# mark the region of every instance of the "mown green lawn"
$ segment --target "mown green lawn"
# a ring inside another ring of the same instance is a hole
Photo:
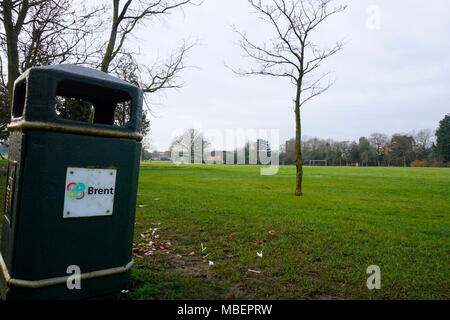
[[[133,268],[131,288],[127,295],[120,295],[118,299],[450,299],[450,169],[420,168],[368,168],[306,167],[304,180],[305,196],[301,198],[293,197],[294,167],[282,167],[276,176],[261,176],[258,166],[179,166],[163,163],[143,164],[140,175],[134,251],[136,264]],[[369,265],[378,265],[381,269],[381,290],[368,291],[366,270]],[[4,194],[5,173],[1,173],[0,193]],[[160,237],[149,243],[152,234]],[[152,252],[142,253],[153,246]]]
[[[209,299],[216,298],[259,299],[448,299],[450,286],[450,170],[430,168],[366,168],[312,167],[305,168],[304,186],[306,195],[302,198],[293,197],[294,167],[282,167],[277,176],[260,176],[258,166],[176,166],[168,164],[144,164],[141,170],[138,202],[135,247],[144,246],[148,239],[143,240],[140,234],[158,227],[154,234],[160,236],[156,243],[171,241],[171,248],[156,250],[153,255],[136,254],[137,263],[132,272],[132,286],[129,297],[135,299]],[[366,270],[369,265],[378,265],[381,269],[381,290],[368,291]],[[263,244],[251,244],[258,239]],[[275,236],[269,234],[270,229],[275,231]]]

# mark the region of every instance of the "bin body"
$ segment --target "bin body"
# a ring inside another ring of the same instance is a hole
[[[142,109],[142,93],[138,88],[100,72],[89,69],[67,65],[60,66],[32,68],[16,81],[12,121],[10,127],[10,144],[1,243],[1,262],[0,291],[3,299],[79,299],[96,297],[120,291],[127,288],[132,260],[132,246],[141,145],[139,132]],[[73,98],[82,98],[94,103],[95,111],[93,122],[72,121],[60,118],[55,110],[55,98],[58,94]],[[125,99],[129,102],[131,109],[128,123],[123,126],[115,125],[113,109]],[[68,287],[67,282],[76,283],[73,266],[78,268],[81,287]],[[25,93],[25,97],[15,94],[19,85]]]

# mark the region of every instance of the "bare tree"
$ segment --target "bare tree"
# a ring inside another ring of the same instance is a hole
[[[5,0],[0,2],[0,19],[2,23],[0,30],[0,43],[1,76],[2,85],[6,86],[10,105],[12,101],[12,92],[15,79],[24,71],[33,66],[65,63],[65,62],[85,64],[99,52],[92,48],[94,36],[97,25],[93,23],[92,17],[99,13],[102,8],[81,6],[73,7],[71,0]],[[7,70],[2,67],[6,60]]]
[[[329,78],[330,73],[317,74],[318,69],[325,60],[338,52],[342,49],[342,43],[338,42],[331,48],[321,48],[311,41],[313,34],[322,23],[330,17],[345,10],[346,6],[331,6],[331,0],[248,0],[249,4],[253,7],[262,19],[272,27],[276,36],[268,42],[261,44],[257,44],[249,39],[246,34],[236,30],[240,37],[240,46],[250,58],[256,61],[259,67],[248,70],[234,70],[238,75],[258,75],[290,79],[295,88],[294,106],[296,129],[296,141],[295,145],[296,157],[296,183],[295,196],[303,196],[302,181],[303,175],[301,145],[301,107],[314,98],[323,93],[331,87],[333,83]]]
[[[89,65],[94,65],[99,58],[100,50],[95,47],[95,42],[101,22],[94,18],[104,12],[104,6],[90,7],[89,8],[82,4],[73,7],[71,0],[45,0],[41,5],[30,8],[30,21],[24,27],[22,32],[23,34],[19,41],[19,50],[22,56],[21,67],[22,72],[33,66],[67,63]]]
[[[12,103],[12,94],[14,81],[25,70],[33,66],[66,63],[85,64],[92,65],[98,58],[99,51],[94,47],[99,20],[91,18],[100,14],[103,10],[103,6],[88,6],[82,5],[72,6],[71,0],[5,0],[0,2],[0,67],[0,92],[1,96],[0,103],[0,143],[7,144],[7,125],[10,119],[10,107]]]
[[[378,133],[374,133],[369,136],[369,141],[372,146],[373,146],[375,153],[377,161],[377,165],[380,166],[382,161],[383,155],[383,149],[385,145],[389,142],[389,138],[386,134]]]
[[[152,66],[142,65],[136,60],[137,53],[126,46],[127,40],[131,39],[139,26],[144,26],[146,22],[159,17],[165,17],[186,5],[199,5],[192,0],[112,0],[112,7],[109,16],[111,21],[110,27],[107,31],[107,39],[105,43],[101,45],[103,54],[99,65],[100,71],[113,73],[120,78],[130,82],[138,86],[147,94],[151,94],[164,89],[168,89],[181,88],[183,84],[179,82],[179,75],[187,67],[185,63],[186,56],[195,44],[186,44],[185,42],[163,62],[157,61]],[[144,136],[150,129],[150,122],[147,118],[147,114],[145,111],[142,118]],[[125,122],[125,106],[119,106],[116,111],[116,114],[122,115],[122,122]],[[144,95],[144,100],[150,113],[149,103],[147,99],[149,95]]]
[[[186,55],[193,46],[183,43],[177,51],[170,55],[165,62],[158,62],[151,66],[140,65],[135,58],[137,53],[126,46],[128,38],[132,38],[138,26],[156,17],[165,17],[175,10],[189,4],[198,5],[191,0],[112,0],[112,11],[105,5],[85,7],[82,3],[74,6],[70,0],[0,0],[0,19],[3,23],[0,27],[0,92],[6,91],[8,98],[7,103],[2,103],[1,108],[9,109],[12,102],[13,81],[25,70],[33,66],[67,63],[87,65],[113,74],[142,88],[145,93],[153,93],[161,89],[180,88],[179,73],[186,68],[185,61]],[[73,114],[78,112],[79,105],[73,103],[56,106],[59,112],[63,109],[65,117],[79,119]],[[127,113],[126,106],[119,106],[116,111],[119,124],[127,123]],[[146,114],[143,114],[143,135],[149,131],[150,124]],[[5,128],[10,118],[0,113],[0,128]],[[92,118],[93,111],[91,107],[89,113],[82,115],[83,121]],[[111,19],[110,28],[103,26],[108,14]],[[2,136],[7,136],[7,132],[3,129]],[[102,37],[106,35],[107,41]]]
[[[140,68],[139,66],[131,54],[124,54],[119,58],[114,72],[116,76],[123,80],[133,84],[137,86],[141,86],[139,75],[140,73]],[[115,124],[121,126],[125,126],[130,119],[131,115],[131,105],[128,103],[121,103],[116,106],[115,113]],[[150,129],[150,122],[147,118],[147,114],[144,112],[142,115],[141,133],[144,137],[149,133]]]
[[[0,1],[0,18],[4,27],[0,34],[2,45],[7,53],[7,85],[8,99],[11,104],[12,93],[14,80],[20,75],[19,67],[20,65],[19,58],[19,50],[18,46],[19,36],[25,23],[26,18],[31,8],[38,5],[42,1],[32,1],[26,0],[22,1],[6,0]]]
[[[182,134],[174,138],[170,147],[170,153],[178,155],[185,159],[185,162],[194,163],[204,163],[204,151],[210,146],[210,142],[204,137],[203,133],[193,128],[190,128],[185,130]]]
[[[426,158],[427,154],[430,150],[433,144],[433,134],[431,130],[429,129],[425,129],[417,132],[418,133],[413,133],[413,137],[415,142],[415,148],[416,156],[421,160],[425,158]]]
[[[103,72],[113,72],[117,66],[113,62],[120,60],[120,56],[127,55],[132,57],[135,55],[126,48],[127,39],[132,36],[137,27],[144,24],[154,18],[167,16],[175,10],[181,8],[186,5],[198,5],[192,0],[139,0],[135,1],[129,0],[124,1],[122,6],[120,0],[113,0],[112,15],[111,25],[105,51],[101,61],[100,68]],[[139,68],[145,69],[145,76],[139,79],[139,85],[145,93],[153,93],[161,89],[176,88],[182,87],[177,80],[179,73],[186,68],[185,61],[186,55],[193,45],[184,44],[163,63],[159,63],[152,66],[144,66]]]

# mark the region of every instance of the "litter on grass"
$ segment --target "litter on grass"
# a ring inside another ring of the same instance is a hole
[[[172,240],[167,240],[163,241],[159,240],[160,236],[161,235],[157,234],[158,228],[151,228],[146,231],[139,234],[139,238],[140,238],[138,243],[133,243],[133,253],[135,258],[138,259],[142,258],[144,256],[154,256],[157,251],[163,251],[170,254],[169,248],[170,250],[172,246]],[[159,223],[155,224],[156,225],[161,225]]]
[[[248,272],[260,274],[262,272],[257,270],[248,269]]]

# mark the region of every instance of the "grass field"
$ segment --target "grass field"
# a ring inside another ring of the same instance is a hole
[[[305,168],[304,186],[305,196],[301,198],[293,197],[294,167],[282,167],[277,176],[260,176],[258,166],[176,166],[169,164],[156,163],[143,165],[140,176],[135,241],[135,254],[136,264],[132,272],[132,286],[128,295],[121,295],[121,299],[421,299],[450,299],[450,170],[430,168],[366,168],[312,167]],[[366,268],[371,265],[379,265],[382,275],[381,290],[368,291]],[[154,240],[156,247],[146,255],[141,252],[147,245],[152,234],[160,237]]]
[[[305,198],[293,197],[294,167],[282,167],[277,176],[261,176],[257,166],[175,166],[164,164],[151,164],[141,169],[136,228],[136,245],[143,242],[140,234],[157,227],[158,241],[171,241],[171,248],[156,250],[152,256],[137,257],[137,264],[133,271],[130,299],[207,299],[216,298],[263,299],[448,299],[450,287],[450,170],[430,168],[367,168],[311,167],[305,168]],[[379,265],[382,276],[382,289],[370,291],[366,285],[366,268],[371,265]],[[255,244],[255,240],[262,240],[262,244]],[[269,230],[275,230],[275,235],[269,234]]]

